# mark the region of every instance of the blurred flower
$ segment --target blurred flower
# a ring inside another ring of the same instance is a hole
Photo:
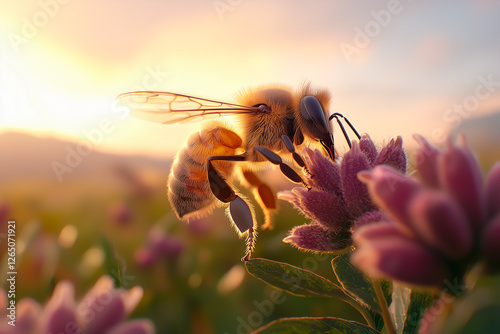
[[[200,217],[194,217],[190,219],[188,224],[186,225],[189,231],[194,235],[204,235],[208,233],[210,228],[210,222],[208,218],[206,217],[198,218]]]
[[[446,316],[450,311],[456,298],[450,296],[445,294],[441,294],[440,298],[436,299],[425,311],[420,322],[418,329],[418,334],[442,333],[442,327],[446,319]]]
[[[143,267],[149,267],[153,265],[157,262],[157,257],[155,253],[152,250],[147,247],[144,246],[139,248],[134,252],[134,262],[140,266]]]
[[[9,214],[10,216],[10,207],[6,201],[0,200],[0,229],[2,232],[2,233],[6,231],[7,229],[8,220],[10,219]]]
[[[125,225],[129,223],[131,221],[132,217],[132,211],[130,207],[126,203],[120,202],[116,202],[111,205],[108,209],[108,216],[111,222],[112,222],[118,225]]]
[[[163,259],[170,260],[177,259],[184,249],[184,244],[182,240],[178,238],[169,236],[167,235],[162,227],[158,226],[153,226],[150,230],[145,245],[137,249],[134,254],[134,259],[137,264],[143,267],[148,267]]]
[[[2,200],[0,200],[0,220],[2,221],[6,221],[9,219],[10,209],[8,203]]]
[[[391,167],[380,166],[371,171],[366,171],[359,174],[360,180],[367,184],[372,200],[385,214],[378,224],[369,224],[360,228],[354,233],[353,238],[358,247],[351,258],[352,263],[374,278],[386,278],[400,281],[419,286],[442,286],[446,280],[460,280],[473,263],[482,255],[493,265],[500,263],[500,163],[495,164],[484,185],[479,164],[462,137],[458,146],[449,139],[446,150],[442,152],[432,146],[422,136],[414,136],[420,145],[416,167],[421,180],[405,176]]]
[[[23,227],[20,233],[27,234],[33,231],[30,237],[25,239],[20,237],[17,243],[17,256],[22,258],[23,275],[23,280],[30,286],[49,284],[57,270],[61,253],[61,249],[55,236],[46,232],[41,229],[41,223],[37,221],[33,221]]]
[[[0,333],[5,334],[21,333],[26,334],[70,333],[93,334],[143,334],[156,333],[151,320],[141,319],[126,321],[126,319],[137,305],[142,297],[142,288],[137,286],[127,291],[113,288],[113,282],[111,278],[103,275],[79,303],[75,303],[74,286],[68,281],[59,282],[56,286],[51,298],[43,307],[31,298],[25,298],[19,301],[16,306],[15,327],[10,325],[5,320],[0,323]],[[9,313],[2,318],[10,320]],[[6,311],[6,306],[1,308]]]
[[[306,182],[313,188],[309,191],[302,187],[295,188],[290,191],[278,193],[279,198],[290,202],[301,211],[304,215],[312,220],[312,224],[307,224],[293,228],[283,241],[289,243],[303,250],[323,252],[334,252],[344,249],[352,244],[351,235],[353,230],[366,223],[381,219],[382,215],[371,202],[366,186],[357,179],[358,172],[371,169],[377,165],[384,164],[392,166],[402,172],[406,172],[406,157],[402,147],[402,137],[391,140],[379,153],[369,136],[365,134],[361,138],[359,143],[353,142],[351,150],[345,154],[340,164],[333,162],[317,150],[304,149],[306,163],[311,174]]]

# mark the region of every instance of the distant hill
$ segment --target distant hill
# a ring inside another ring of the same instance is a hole
[[[152,178],[162,177],[166,180],[171,162],[171,158],[162,159],[136,155],[127,155],[113,154],[100,152],[98,148],[89,149],[79,143],[48,137],[40,137],[18,132],[6,132],[0,134],[0,184],[7,185],[14,183],[28,181],[45,181],[59,183],[69,181],[80,181],[88,178],[95,182],[108,181],[112,178],[125,178],[136,177],[135,174],[148,175]]]
[[[452,131],[452,135],[464,134],[469,144],[476,154],[482,165],[484,171],[488,171],[495,162],[500,160],[500,112],[479,117],[471,118],[466,120]]]

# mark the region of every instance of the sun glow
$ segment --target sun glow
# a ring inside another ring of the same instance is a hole
[[[117,105],[114,99],[120,93],[137,90],[163,90],[233,103],[238,91],[250,87],[277,83],[296,87],[306,81],[333,92],[332,112],[342,112],[363,132],[368,132],[376,142],[400,133],[407,140],[415,132],[429,135],[436,126],[446,131],[450,128],[441,120],[447,109],[465,98],[478,75],[497,75],[495,44],[482,43],[470,48],[471,41],[464,41],[467,50],[475,50],[474,54],[460,53],[461,34],[446,36],[439,33],[443,18],[427,18],[426,34],[415,36],[410,18],[421,15],[410,6],[386,27],[370,38],[369,45],[358,48],[360,58],[356,61],[347,60],[339,47],[342,43],[355,44],[353,29],[373,20],[368,7],[353,11],[336,2],[318,3],[314,6],[292,5],[283,6],[279,3],[249,2],[222,12],[216,10],[211,2],[200,3],[196,8],[188,8],[186,4],[167,2],[150,2],[145,6],[113,0],[104,3],[99,1],[73,2],[56,0],[11,3],[11,8],[0,12],[0,32],[7,37],[1,40],[0,113],[1,130],[14,129],[85,140],[85,132],[98,129],[102,120],[109,120],[114,126],[99,145],[100,149],[142,153],[174,152],[198,126],[194,125],[162,126],[128,118],[127,111]],[[500,98],[498,89],[473,112],[475,116],[498,110]],[[466,64],[458,70],[444,64]],[[407,31],[404,43],[396,32]],[[479,16],[468,20],[480,23]]]

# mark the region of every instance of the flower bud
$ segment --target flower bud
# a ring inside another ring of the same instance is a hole
[[[473,237],[472,230],[467,221],[462,211],[445,193],[432,190],[424,190],[416,195],[410,204],[410,209],[414,222],[413,227],[421,238],[433,248],[437,250],[450,259],[456,260],[466,256],[473,246]]]
[[[351,150],[344,155],[341,167],[341,178],[344,198],[347,208],[351,214],[355,216],[367,211],[372,211],[374,207],[369,197],[367,187],[357,179],[357,174],[359,172],[371,169],[370,163],[365,155],[361,151],[357,143],[353,142]]]
[[[333,193],[337,196],[341,194],[340,171],[339,165],[333,162],[318,150],[305,149],[304,151],[305,155],[306,163],[310,173],[314,176],[309,177],[309,184],[315,189]]]
[[[492,263],[496,266],[500,266],[500,213],[488,225],[485,229],[482,234],[482,251],[485,257]]]
[[[375,161],[375,165],[385,165],[390,166],[402,173],[406,173],[407,161],[405,153],[403,149],[403,141],[401,136],[398,136],[395,141],[393,138],[380,152],[377,157]]]
[[[445,263],[438,257],[425,247],[417,242],[409,239],[397,238],[386,238],[381,242],[374,242],[364,243],[351,257],[351,262],[366,273],[373,278],[383,278],[392,279],[423,287],[440,286],[442,285],[448,274]]]
[[[374,143],[371,139],[368,134],[363,134],[360,139],[359,142],[359,146],[360,150],[364,153],[372,167],[375,163],[375,161],[377,158],[378,153]]]
[[[283,242],[290,243],[298,248],[308,251],[329,252],[335,252],[343,249],[352,244],[351,237],[351,233],[347,231],[336,233],[317,224],[307,224],[305,225],[297,226],[292,229],[287,237],[283,239]]]
[[[412,231],[412,222],[411,217],[408,211],[408,204],[410,200],[421,188],[421,184],[415,180],[405,176],[388,166],[379,166],[368,172],[363,172],[358,174],[359,179],[366,184],[374,203],[397,222],[401,224],[408,230]]]
[[[483,223],[484,215],[484,201],[482,181],[482,176],[479,164],[468,148],[460,148],[456,146],[450,141],[447,142],[448,149],[441,154],[438,160],[439,175],[441,184],[460,204],[475,230],[479,229]]]
[[[498,214],[500,214],[500,162],[497,162],[492,168],[488,176],[486,183],[486,192],[488,211],[488,217],[493,217]]]
[[[420,176],[420,177],[425,184],[431,187],[439,187],[439,176],[437,168],[437,161],[440,151],[429,143],[423,136],[418,135],[414,135],[414,139],[421,145],[417,152],[416,159],[416,169]]]

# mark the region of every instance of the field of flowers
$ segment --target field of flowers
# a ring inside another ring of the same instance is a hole
[[[85,329],[94,325],[95,317],[102,314],[112,327],[129,319],[148,319],[158,333],[247,333],[273,320],[286,316],[326,316],[331,314],[362,320],[349,305],[335,300],[320,297],[312,299],[288,295],[274,296],[274,289],[248,274],[240,260],[245,251],[244,241],[238,238],[223,211],[218,210],[208,218],[188,224],[178,221],[168,204],[165,185],[169,165],[164,170],[158,171],[152,179],[144,181],[139,174],[114,172],[120,175],[117,181],[104,181],[100,178],[90,179],[68,178],[61,183],[45,180],[26,180],[8,184],[1,189],[0,217],[2,233],[7,234],[7,221],[12,218],[16,223],[15,239],[17,244],[15,293],[16,309],[16,330],[3,321],[0,328],[0,333],[39,333],[32,319],[46,319],[49,313],[54,311],[56,299],[76,310],[79,326],[89,333],[109,333],[103,330]],[[259,231],[255,257],[265,257],[322,272],[334,280],[329,257],[312,257],[281,242],[291,227],[306,222],[287,202],[281,201],[281,209],[275,218],[275,230]],[[102,283],[104,274],[112,278],[115,287],[127,291],[139,286],[142,291],[123,315],[113,315],[119,307],[106,297],[110,282]],[[70,318],[66,321],[58,320],[60,333],[76,333]],[[90,302],[89,292],[100,281],[104,297]],[[7,246],[2,239],[2,281],[6,283]],[[8,284],[4,284],[0,299],[5,321],[6,315]],[[62,293],[56,298],[57,287],[75,292]],[[61,286],[62,282],[71,288]]]
[[[497,163],[485,179],[475,156],[462,139],[449,142],[444,150],[437,149],[421,137],[415,137],[421,146],[417,152],[405,152],[401,137],[380,147],[364,135],[343,158],[340,164],[333,163],[319,151],[306,150],[302,152],[310,173],[303,176],[311,189],[290,185],[280,173],[268,172],[267,177],[284,180],[279,183],[280,210],[275,216],[273,230],[260,230],[255,251],[250,261],[241,263],[246,244],[234,232],[222,210],[216,210],[213,215],[186,224],[179,221],[169,207],[165,186],[167,170],[143,171],[121,165],[84,177],[69,178],[62,184],[34,178],[8,183],[1,189],[0,216],[4,240],[1,255],[3,289],[0,298],[4,321],[0,325],[0,333],[252,333],[344,332],[387,333],[471,333],[480,328],[482,333],[494,333],[498,325],[499,264],[498,221],[500,169]],[[257,220],[264,221],[263,213],[257,209]]]

